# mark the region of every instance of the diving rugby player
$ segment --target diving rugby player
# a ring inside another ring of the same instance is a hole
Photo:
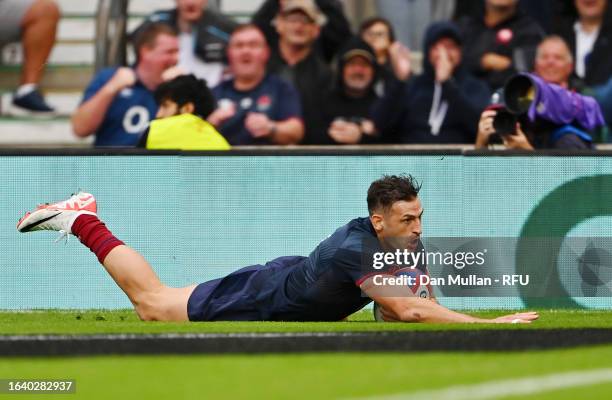
[[[21,232],[51,230],[74,235],[97,256],[99,261],[121,289],[127,294],[141,320],[175,321],[259,320],[282,321],[341,321],[374,300],[381,308],[383,318],[388,321],[448,323],[528,323],[538,318],[537,313],[531,312],[514,314],[492,319],[482,319],[449,310],[431,299],[415,297],[407,286],[401,295],[385,286],[375,284],[373,270],[364,267],[364,244],[373,242],[386,249],[399,246],[414,247],[414,243],[420,243],[423,210],[418,194],[420,187],[411,176],[384,176],[371,184],[367,196],[369,217],[355,219],[338,229],[315,248],[308,257],[298,256],[281,257],[260,265],[247,266],[221,278],[182,288],[172,288],[163,284],[143,257],[115,237],[97,217],[96,201],[93,195],[81,192],[64,201],[40,206],[20,219],[16,228]]]

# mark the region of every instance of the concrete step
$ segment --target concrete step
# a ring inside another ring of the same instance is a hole
[[[91,65],[94,61],[95,20],[97,1],[60,0],[59,3],[62,10],[62,19],[59,24],[57,42],[52,52],[48,64],[55,65],[85,64]],[[175,2],[171,0],[130,0],[129,7],[130,17],[128,21],[128,32],[132,31],[141,24],[144,17],[157,9],[172,8]],[[221,2],[223,12],[233,16],[242,15],[241,20],[246,20],[261,4],[263,0],[225,0]],[[2,50],[0,64],[9,65],[21,65],[23,58],[22,51],[19,43],[15,43],[5,46]]]
[[[56,109],[58,115],[67,117],[71,116],[81,102],[82,96],[82,92],[59,92],[49,91],[44,93],[47,103]],[[13,115],[12,109],[13,109],[12,103],[13,95],[9,92],[5,92],[0,97],[0,116],[8,116]]]
[[[73,135],[69,120],[66,118],[58,118],[47,120],[38,120],[30,118],[0,118],[0,146],[5,147],[30,147],[34,146],[39,147],[57,146],[64,147],[89,147],[93,141],[93,137],[82,139]]]
[[[47,62],[52,65],[67,65],[76,64],[91,65],[94,61],[94,46],[92,42],[58,42],[54,47]],[[23,61],[23,52],[20,43],[14,43],[5,46],[2,52],[2,64],[7,65],[20,65]]]
[[[221,0],[221,12],[231,15],[250,15],[254,13],[260,7],[264,0]]]
[[[85,1],[81,0],[57,0],[63,15],[93,15],[96,13],[98,2],[94,0],[89,0]],[[132,15],[134,13],[147,14],[154,10],[174,7],[174,0],[130,0],[129,5],[129,11]]]
[[[61,19],[58,28],[57,39],[57,43],[66,42],[82,41],[89,42],[93,42],[95,37],[95,32],[96,22],[94,17],[82,17],[66,17]],[[137,27],[141,25],[145,18],[144,16],[131,16],[128,20],[128,24],[127,29],[128,33],[134,31]]]
[[[175,8],[175,2],[172,0],[130,0],[128,10],[131,15],[148,15],[155,10]],[[78,0],[57,0],[63,15],[73,16],[78,15],[94,15],[97,10],[97,1],[91,0],[86,1]],[[260,7],[264,0],[220,0],[221,7],[221,11],[228,14],[235,14],[244,15],[251,14]],[[217,1],[209,0],[210,8],[216,8]]]
[[[80,41],[93,42],[95,37],[95,29],[96,23],[94,17],[76,17],[72,18],[62,18],[58,27],[58,31],[57,42],[63,42]],[[128,18],[128,32],[132,32],[137,27],[141,24],[144,19],[145,18],[138,16]]]
[[[52,89],[55,91],[68,91],[81,92],[89,83],[93,75],[93,66],[73,64],[73,65],[54,66],[52,65],[47,67],[41,83],[42,89]],[[0,66],[0,91],[11,91],[18,85],[20,78],[20,66]]]

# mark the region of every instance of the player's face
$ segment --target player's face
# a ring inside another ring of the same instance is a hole
[[[248,77],[262,74],[265,70],[265,66],[269,57],[269,50],[265,39],[262,33],[256,29],[246,29],[237,32],[231,36],[228,48],[228,58],[231,70],[235,77]]]
[[[539,46],[535,62],[535,73],[547,82],[561,85],[566,83],[573,69],[570,52],[566,45],[560,41],[556,40],[550,40],[544,42]]]
[[[293,46],[306,46],[311,44],[318,36],[321,28],[307,15],[300,11],[295,11],[284,15],[279,15],[276,21],[276,28],[282,40]]]
[[[387,211],[382,214],[382,218],[379,223],[380,231],[377,230],[378,237],[388,245],[396,249],[403,249],[414,250],[417,248],[418,242],[422,233],[422,221],[423,209],[419,199],[416,198],[410,201],[399,201],[394,203]]]
[[[143,47],[141,50],[141,63],[145,63],[148,69],[160,76],[167,69],[176,65],[178,61],[179,47],[178,38],[174,36],[165,34],[159,34],[155,41],[155,45],[151,48]]]
[[[176,0],[176,3],[179,16],[180,19],[185,21],[192,22],[196,22],[202,17],[203,11],[207,6],[208,0]]]
[[[348,60],[344,66],[343,73],[343,80],[346,87],[354,91],[363,91],[368,88],[373,79],[374,73],[373,67],[368,60],[360,56],[356,56]]]

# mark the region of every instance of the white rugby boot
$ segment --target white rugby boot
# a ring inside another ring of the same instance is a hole
[[[96,215],[97,209],[96,198],[91,194],[83,192],[79,192],[66,200],[51,204],[43,204],[38,206],[34,211],[28,212],[17,222],[17,230],[20,232],[31,232],[41,230],[45,230],[58,231],[65,235],[72,233],[71,229],[74,222],[78,216],[85,214],[92,215]]]

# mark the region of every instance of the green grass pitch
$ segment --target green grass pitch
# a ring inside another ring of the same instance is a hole
[[[104,310],[60,311],[35,310],[26,312],[14,312],[8,311],[0,312],[0,335],[29,334],[78,334],[123,333],[234,333],[257,332],[338,332],[351,331],[355,332],[380,331],[463,329],[531,329],[554,328],[612,328],[612,311],[576,310],[538,310],[541,318],[532,324],[428,324],[374,323],[371,310],[364,310],[353,315],[346,322],[204,322],[190,323],[141,322],[132,310]],[[510,313],[512,311],[478,311],[469,314],[490,318]]]
[[[457,329],[531,329],[554,328],[612,328],[612,311],[574,310],[540,310],[540,319],[531,324],[429,324],[383,323],[374,323],[371,311],[364,310],[353,315],[345,322],[215,322],[181,323],[141,322],[132,310],[40,311],[25,312],[0,312],[0,335],[21,334],[84,334],[117,333],[231,333],[258,332],[333,332],[352,331],[356,332],[375,331],[426,330]],[[511,311],[481,311],[469,314],[490,318],[512,312]]]
[[[77,393],[70,395],[0,395],[0,399],[39,399],[49,397],[53,399],[180,399],[184,398],[229,399],[296,399],[353,398],[399,394],[405,395],[422,390],[437,390],[458,385],[466,385],[513,378],[534,377],[556,373],[612,368],[612,345],[545,351],[501,352],[362,353],[235,355],[147,356],[114,356],[35,358],[0,358],[0,378],[41,379],[61,378],[77,380]],[[612,311],[542,310],[540,320],[530,325],[437,325],[374,323],[368,310],[353,315],[348,322],[328,323],[226,322],[200,323],[174,323],[140,322],[132,311],[125,310],[115,311],[92,310],[86,311],[0,312],[0,335],[29,334],[159,333],[176,332],[222,333],[227,332],[303,332],[468,329],[522,329],[591,327],[612,328]],[[612,381],[507,398],[536,399],[597,399],[612,398]],[[491,317],[504,313],[492,311],[473,314]]]

